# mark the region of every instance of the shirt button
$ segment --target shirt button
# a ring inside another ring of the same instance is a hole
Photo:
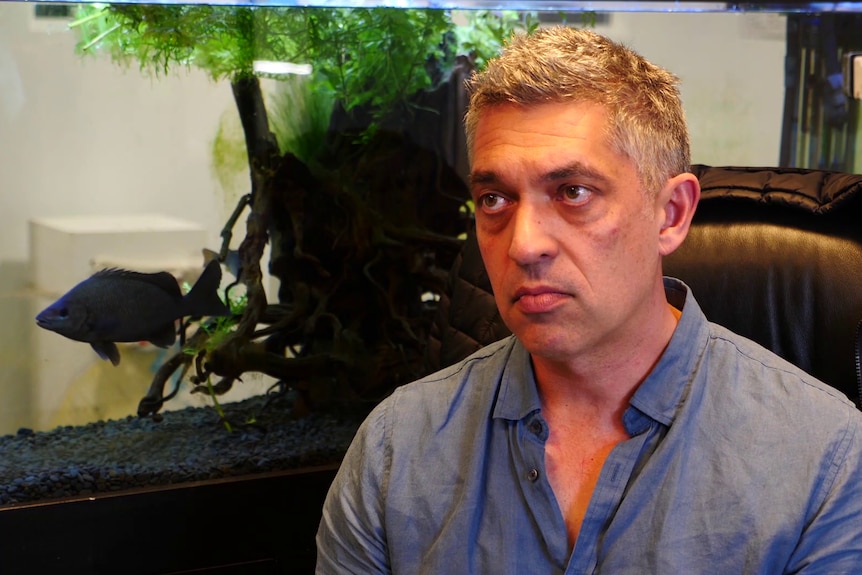
[[[543,426],[542,422],[538,419],[534,419],[530,421],[528,428],[530,432],[536,435],[540,435],[543,430]]]
[[[539,471],[537,469],[533,468],[528,472],[527,477],[530,482],[534,482],[538,479],[539,475]]]

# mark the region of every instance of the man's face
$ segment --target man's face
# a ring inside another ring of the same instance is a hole
[[[483,111],[475,135],[470,188],[476,205],[477,236],[497,304],[505,323],[534,356],[566,362],[594,352],[612,362],[615,350],[638,344],[649,328],[639,325],[659,297],[663,300],[659,235],[665,216],[660,201],[643,192],[633,163],[608,145],[606,135],[607,114],[602,106],[584,103],[550,103],[528,108],[505,104]]]

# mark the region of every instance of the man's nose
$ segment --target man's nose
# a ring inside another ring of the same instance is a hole
[[[522,265],[530,265],[553,257],[556,253],[557,245],[552,232],[553,216],[548,213],[548,209],[527,202],[518,204],[512,220],[512,231],[509,249],[509,256],[516,262]]]

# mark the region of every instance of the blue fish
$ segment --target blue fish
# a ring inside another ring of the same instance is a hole
[[[36,316],[37,325],[73,340],[89,343],[100,357],[118,365],[121,357],[114,342],[129,342],[148,341],[159,347],[167,347],[175,343],[177,332],[174,321],[185,316],[230,316],[230,311],[217,294],[221,278],[221,268],[216,260],[206,266],[200,277],[188,294],[183,296],[176,279],[169,272],[143,273],[118,269],[109,269],[100,271],[78,284]]]

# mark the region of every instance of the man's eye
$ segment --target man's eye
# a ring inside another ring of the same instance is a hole
[[[479,204],[482,210],[488,213],[493,213],[502,209],[507,203],[505,198],[496,194],[485,194],[479,198]]]
[[[561,195],[564,201],[571,205],[580,205],[588,201],[592,195],[592,191],[585,187],[577,185],[568,185],[561,188]]]

